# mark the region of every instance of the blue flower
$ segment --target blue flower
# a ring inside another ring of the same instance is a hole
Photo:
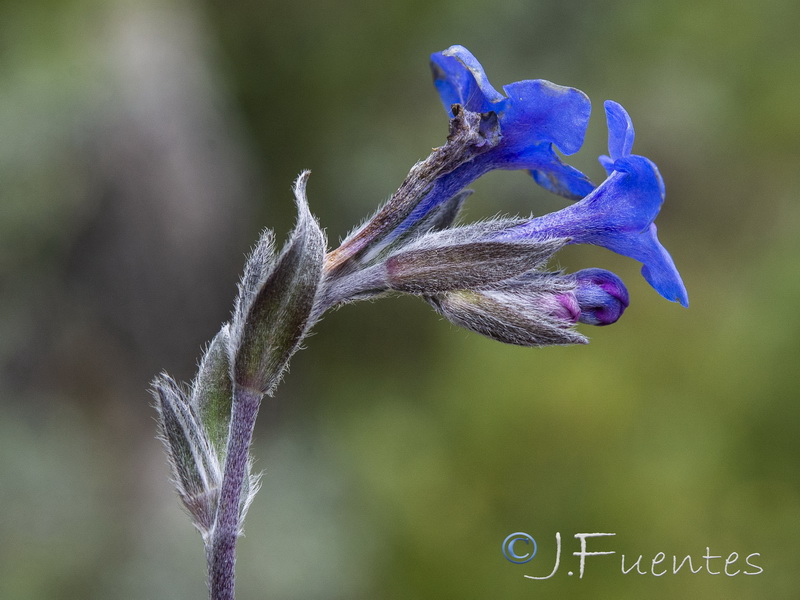
[[[584,243],[598,245],[643,263],[642,274],[651,286],[666,299],[688,306],[688,297],[685,287],[670,255],[658,240],[654,221],[664,201],[665,191],[663,180],[655,164],[647,158],[630,153],[633,145],[634,132],[630,117],[617,102],[607,101],[605,105],[609,134],[609,155],[599,158],[608,173],[606,180],[582,200],[557,212],[533,219],[498,235],[498,239],[562,237],[570,238],[571,243]]]
[[[571,199],[581,199],[595,188],[592,182],[580,171],[562,162],[555,149],[566,155],[575,154],[582,146],[591,110],[590,101],[584,93],[574,88],[560,86],[545,80],[527,80],[504,85],[505,97],[492,87],[481,65],[469,51],[460,45],[431,55],[431,65],[437,90],[450,117],[454,117],[453,106],[458,105],[470,112],[495,115],[501,138],[493,147],[439,177],[411,213],[390,235],[390,240],[406,233],[429,214],[484,174],[495,169],[528,170],[537,183],[549,191]]]
[[[590,101],[584,93],[574,88],[560,86],[544,80],[528,80],[512,83],[503,87],[505,97],[491,86],[482,67],[471,53],[461,46],[457,45],[431,56],[434,82],[446,110],[452,115],[452,105],[458,104],[470,111],[480,113],[494,112],[498,118],[502,139],[496,147],[475,159],[467,169],[470,176],[494,169],[528,169],[536,181],[550,191],[572,199],[580,199],[593,190],[594,186],[584,174],[562,162],[556,154],[555,147],[567,156],[576,153],[582,146],[591,110]]]
[[[582,145],[590,113],[590,101],[581,91],[540,80],[527,80],[505,85],[501,94],[490,83],[476,57],[459,45],[431,55],[434,83],[451,118],[449,142],[413,168],[403,185],[373,218],[349,236],[327,259],[326,270],[340,274],[362,272],[358,283],[366,293],[376,293],[384,287],[379,276],[386,260],[400,261],[399,253],[414,247],[413,260],[404,254],[403,263],[414,274],[389,269],[389,288],[435,294],[442,312],[469,323],[473,309],[482,315],[485,306],[497,304],[501,288],[486,290],[474,283],[476,268],[486,282],[492,272],[507,274],[508,268],[492,267],[491,260],[505,261],[512,244],[519,243],[520,256],[529,256],[530,244],[583,243],[598,245],[641,262],[643,277],[665,298],[688,306],[687,292],[670,255],[659,241],[654,221],[665,199],[665,187],[657,166],[647,158],[633,154],[634,130],[630,117],[618,103],[605,102],[609,155],[598,158],[608,174],[606,180],[596,188],[583,173],[563,163],[555,151],[573,155]],[[480,176],[494,169],[529,170],[536,182],[552,192],[580,201],[559,211],[537,218],[487,221],[474,230],[452,227],[467,193],[463,189]],[[574,294],[543,294],[535,285],[535,296],[555,306],[561,323],[568,321],[601,325],[614,322],[629,303],[626,289],[616,275],[590,269],[577,278]],[[482,260],[475,260],[459,248],[472,244]],[[457,292],[460,279],[470,294]],[[524,306],[535,304],[526,291]],[[448,245],[460,245],[456,254]],[[426,291],[429,280],[437,283]],[[448,263],[457,256],[460,264]],[[438,285],[447,280],[447,290]],[[425,250],[424,260],[416,255]],[[537,272],[537,264],[527,268]]]

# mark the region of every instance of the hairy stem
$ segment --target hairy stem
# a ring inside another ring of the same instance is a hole
[[[246,476],[253,431],[262,396],[261,392],[236,386],[235,390],[224,472],[214,527],[207,548],[209,595],[210,600],[234,600],[234,573],[237,538],[240,530],[240,507],[243,481]]]

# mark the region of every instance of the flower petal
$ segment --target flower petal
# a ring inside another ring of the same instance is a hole
[[[607,175],[611,175],[614,170],[614,160],[610,157],[606,155],[598,155],[598,160],[606,172]]]
[[[643,263],[642,274],[645,279],[662,297],[688,308],[688,294],[673,260],[668,252],[659,241],[657,237],[657,229],[655,224],[650,224],[648,228],[636,236],[621,236],[609,239],[606,247],[616,252],[630,257]]]
[[[474,56],[465,47],[455,45],[442,52],[436,53],[431,56],[431,66],[434,76],[434,83],[439,93],[445,109],[452,117],[451,106],[458,103],[468,110],[475,112],[485,112],[496,110],[496,104],[504,102],[505,98],[491,86],[483,68]]]
[[[650,285],[667,299],[688,307],[688,295],[679,274],[668,252],[658,241],[653,223],[663,203],[663,181],[655,164],[644,157],[631,155],[614,162],[614,172],[593,192],[581,201],[554,213],[540,217],[496,235],[497,239],[550,236],[571,238],[571,243],[587,243],[601,246],[644,263],[643,275]]]
[[[497,114],[502,138],[497,146],[476,160],[484,168],[468,170],[473,174],[478,175],[493,169],[528,169],[535,181],[547,190],[571,199],[581,199],[595,187],[588,178],[579,171],[564,164],[555,152],[554,146],[567,155],[577,152],[583,143],[591,109],[589,98],[577,89],[557,85],[545,80],[526,80],[503,86],[507,97],[499,93],[488,81],[483,69],[474,56],[461,46],[454,46],[445,51],[432,55],[431,60],[435,83],[446,110],[453,116],[452,105],[459,104],[471,111],[484,113],[491,111]]]
[[[541,161],[544,166],[529,171],[536,183],[545,189],[566,198],[577,200],[581,199],[593,191],[596,187],[587,176],[577,169],[560,161],[549,144],[548,149],[552,157],[549,162]]]
[[[604,103],[608,129],[608,148],[611,159],[615,161],[620,158],[631,154],[635,136],[634,128],[630,117],[627,112],[619,103],[609,100]]]
[[[570,155],[576,153],[582,146],[591,111],[590,99],[578,89],[557,85],[545,80],[526,80],[503,86],[508,98],[504,113],[500,116],[501,130],[509,145],[523,146],[533,141],[544,141],[552,143],[565,154]]]

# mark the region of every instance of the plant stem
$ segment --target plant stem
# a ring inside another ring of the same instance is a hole
[[[243,481],[246,474],[253,431],[262,395],[259,391],[235,386],[232,412],[224,472],[213,532],[207,546],[209,596],[210,600],[234,600],[234,574],[237,536],[240,530],[240,507]]]

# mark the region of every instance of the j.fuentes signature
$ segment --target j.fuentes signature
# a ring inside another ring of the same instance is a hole
[[[712,575],[723,574],[730,577],[741,575],[758,575],[764,572],[764,568],[759,565],[761,554],[757,552],[741,555],[737,552],[726,554],[712,554],[710,547],[706,547],[703,555],[668,555],[663,552],[658,552],[650,558],[640,554],[634,558],[621,553],[620,567],[623,574],[634,573],[659,577],[669,574],[677,574],[682,571],[697,574],[703,572]],[[513,563],[520,564],[529,563],[537,553],[538,545],[532,536],[523,532],[517,532],[506,537],[502,545],[502,552],[506,559]],[[578,576],[582,579],[586,570],[586,558],[617,554],[616,550],[588,550],[588,539],[602,537],[614,537],[616,533],[575,533],[574,538],[579,541],[579,549],[571,554],[578,558]],[[555,561],[550,574],[534,576],[525,573],[524,578],[536,580],[550,579],[558,573],[561,566],[562,542],[560,531],[555,533],[556,550]],[[574,576],[574,571],[568,570],[567,575]]]

